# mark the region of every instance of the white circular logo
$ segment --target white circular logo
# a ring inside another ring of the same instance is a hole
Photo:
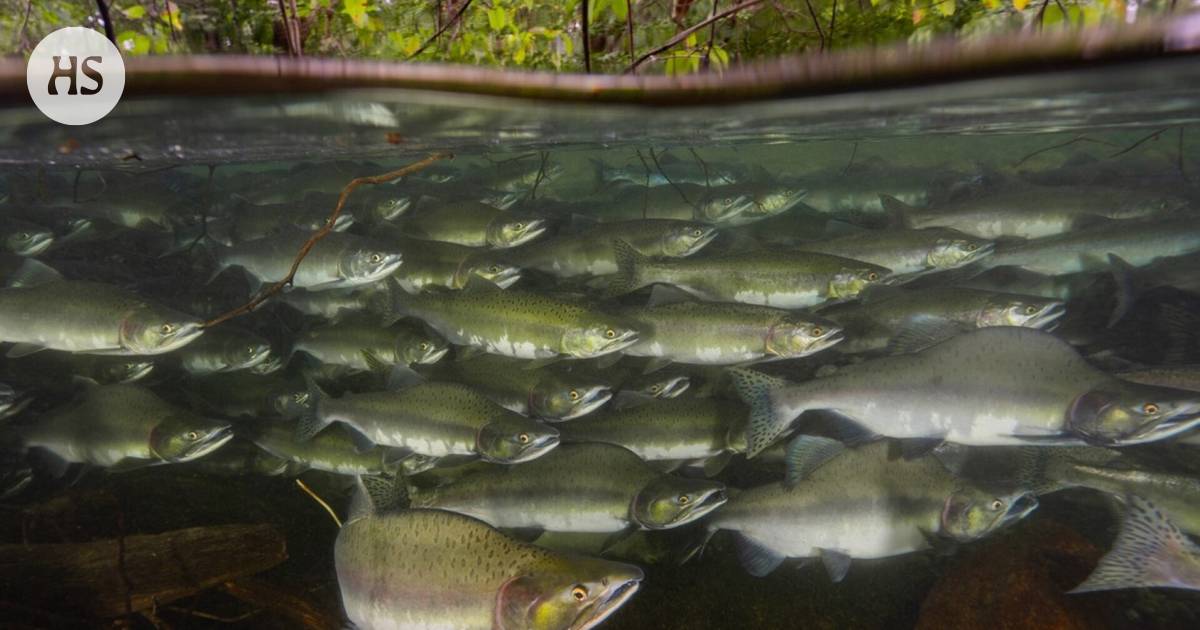
[[[31,54],[27,67],[27,87],[36,106],[49,118],[66,125],[85,125],[101,119],[115,107],[123,91],[125,80],[125,68],[118,49],[103,35],[90,29],[79,27],[68,27],[53,32],[40,41]]]

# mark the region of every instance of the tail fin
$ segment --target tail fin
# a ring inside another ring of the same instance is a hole
[[[599,159],[589,157],[588,159],[592,166],[593,172],[593,192],[599,192],[605,187],[605,174],[608,168],[606,163]]]
[[[909,213],[915,208],[890,195],[880,194],[879,197],[882,207],[886,213],[890,215],[893,227],[904,228],[911,228],[911,222],[909,218]]]
[[[735,368],[728,370],[738,394],[750,408],[750,414],[747,430],[747,457],[753,457],[770,446],[785,432],[794,418],[781,418],[777,411],[773,399],[773,393],[788,384],[782,379],[742,368]]]
[[[1131,495],[1126,498],[1127,511],[1119,534],[1112,548],[1102,559],[1085,581],[1070,592],[1075,593],[1129,588],[1166,587],[1200,590],[1200,548],[1170,522],[1160,509],[1145,499]]]
[[[1116,288],[1116,303],[1107,323],[1107,327],[1111,328],[1124,318],[1136,303],[1139,295],[1142,291],[1137,274],[1136,268],[1117,255],[1109,253],[1108,258],[1110,269]]]
[[[635,291],[645,285],[640,276],[640,272],[649,260],[632,246],[623,240],[615,240],[613,244],[618,270],[609,286],[609,294],[615,296]]]
[[[290,416],[295,415],[299,416],[296,428],[296,439],[302,442],[310,440],[330,424],[329,420],[320,418],[318,411],[321,401],[328,396],[311,376],[305,375],[307,391],[303,400],[289,399],[286,405],[285,414]]]
[[[398,280],[394,277],[390,277],[383,283],[385,291],[378,291],[369,296],[367,304],[367,311],[381,318],[385,326],[389,326],[408,315],[406,308],[407,302],[410,297],[401,286]]]

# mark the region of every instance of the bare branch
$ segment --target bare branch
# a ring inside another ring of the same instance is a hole
[[[465,11],[471,4],[473,0],[466,0],[454,15],[444,24],[424,43],[413,53],[407,59],[412,59],[417,57],[429,47],[432,43],[436,42],[442,33],[458,22]]]
[[[247,303],[212,319],[204,323],[203,327],[208,328],[252,311],[291,284],[302,261],[319,241],[333,231],[333,227],[343,208],[350,193],[362,184],[382,184],[421,170],[438,161],[454,157],[449,153],[436,153],[424,159],[394,171],[375,176],[360,177],[352,180],[345,186],[339,196],[336,206],[324,225],[310,236],[308,240],[302,245],[292,264],[288,273],[282,280],[273,283],[262,290]]]
[[[686,39],[692,34],[715,22],[760,4],[766,0],[745,0],[741,3],[714,15],[678,33],[664,44],[653,49],[640,57],[626,69],[625,73],[634,72],[639,66],[660,53],[668,50]]]

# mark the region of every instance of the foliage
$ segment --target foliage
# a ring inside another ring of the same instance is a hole
[[[107,0],[119,44],[129,55],[210,53],[287,54],[285,16],[299,25],[302,55],[409,59],[534,69],[583,70],[580,0]],[[643,72],[689,73],[708,69],[717,71],[739,61],[805,51],[815,52],[901,42],[920,44],[939,36],[976,37],[1007,30],[1076,28],[1103,23],[1118,23],[1173,9],[1171,0],[1013,0],[766,0],[700,29],[638,68]],[[590,0],[588,30],[593,71],[624,72],[634,58],[666,43],[687,27],[746,0]],[[65,25],[102,26],[95,0],[0,0],[0,42],[10,54],[27,54],[42,36]],[[634,42],[630,52],[629,32],[632,24]]]

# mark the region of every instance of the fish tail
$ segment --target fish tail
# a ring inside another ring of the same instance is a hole
[[[608,293],[613,296],[620,295],[634,291],[645,285],[641,277],[641,272],[649,259],[636,250],[633,246],[622,240],[615,240],[613,244],[618,271],[610,282]]]
[[[1108,259],[1110,266],[1110,271],[1116,287],[1115,291],[1116,303],[1107,323],[1107,328],[1112,328],[1125,317],[1136,303],[1142,291],[1138,280],[1136,268],[1117,255],[1110,253]]]
[[[783,379],[769,376],[760,372],[739,368],[728,370],[738,394],[750,408],[750,414],[747,430],[747,457],[753,457],[768,447],[778,439],[790,425],[793,418],[783,418],[777,409],[774,400],[774,392],[788,384]]]
[[[1074,593],[1131,588],[1159,587],[1163,586],[1200,590],[1200,571],[1197,566],[1200,547],[1193,543],[1151,502],[1130,494],[1126,499],[1127,511],[1119,534],[1111,549],[1101,560],[1086,580],[1069,593]]]
[[[408,295],[394,277],[389,277],[384,283],[384,290],[376,292],[367,299],[367,311],[383,319],[385,325],[390,325],[403,318],[410,315],[409,301],[412,296]]]
[[[305,375],[306,389],[306,395],[302,401],[291,397],[287,402],[285,408],[285,415],[298,417],[296,429],[296,439],[303,442],[311,439],[330,424],[329,420],[322,419],[318,413],[320,402],[328,396],[311,376]]]
[[[889,216],[892,226],[896,228],[908,228],[912,227],[908,214],[915,208],[890,195],[880,194],[879,197],[882,207]]]
[[[605,174],[608,168],[606,163],[599,159],[589,157],[588,160],[592,166],[593,178],[593,192],[599,192],[604,188],[605,182]]]

